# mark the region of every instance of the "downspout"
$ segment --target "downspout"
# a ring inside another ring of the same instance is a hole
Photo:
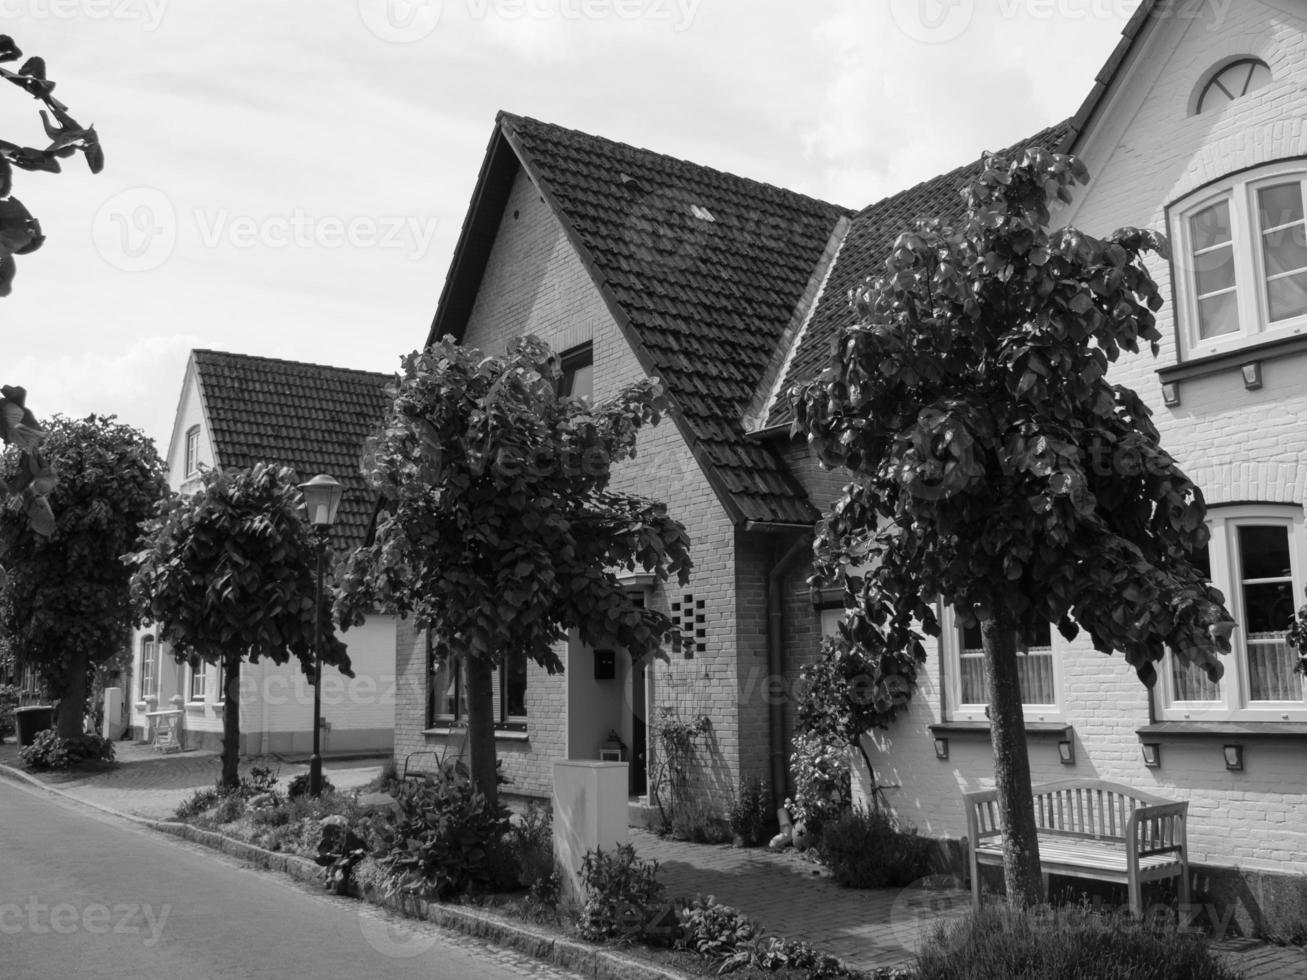
[[[784,676],[783,633],[783,605],[782,582],[796,561],[811,550],[811,542],[804,538],[798,538],[768,573],[767,603],[769,622],[767,645],[769,708],[769,739],[772,806],[773,812],[783,806],[787,779],[783,722],[784,699],[774,696],[770,685]]]

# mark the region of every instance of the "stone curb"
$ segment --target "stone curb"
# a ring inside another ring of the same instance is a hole
[[[581,942],[531,930],[485,912],[411,897],[393,899],[377,898],[364,900],[409,918],[422,919],[439,927],[464,934],[502,948],[510,949],[596,980],[699,980],[681,972],[647,964],[637,959]],[[87,801],[5,764],[0,764],[1,775],[162,833],[175,836],[263,868],[283,872],[300,881],[323,885],[321,869],[308,858],[275,852],[227,836],[179,822],[145,818]]]

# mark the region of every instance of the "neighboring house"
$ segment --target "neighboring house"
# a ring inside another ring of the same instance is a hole
[[[335,554],[363,543],[377,498],[359,472],[364,441],[381,421],[390,402],[384,390],[394,377],[377,373],[197,349],[189,359],[166,461],[171,489],[184,494],[199,489],[202,468],[245,469],[261,461],[293,467],[301,482],[323,471],[337,478],[346,488],[329,544]],[[393,748],[395,621],[390,615],[370,615],[365,624],[343,633],[356,677],[347,679],[331,668],[324,668],[322,685],[323,755],[362,752],[389,753]],[[216,748],[221,746],[225,685],[219,666],[178,664],[151,628],[136,630],[130,699],[132,730],[139,740],[152,732],[147,713],[176,707],[183,711],[184,744],[189,748]],[[280,667],[267,660],[241,667],[241,754],[309,753],[312,741],[313,691],[295,658]]]
[[[596,400],[648,375],[663,378],[673,407],[666,423],[641,435],[638,459],[621,467],[614,482],[664,501],[689,530],[696,567],[688,587],[667,589],[633,578],[630,587],[683,624],[689,645],[669,663],[639,667],[569,642],[564,676],[549,678],[531,665],[509,665],[500,682],[500,755],[514,792],[548,795],[552,760],[597,757],[612,729],[632,751],[632,795],[640,795],[657,763],[655,730],[664,709],[712,720],[695,769],[697,800],[721,814],[742,777],[768,778],[775,798],[784,796],[795,679],[839,614],[839,598],[806,586],[813,524],[843,483],[789,433],[788,388],[820,371],[840,327],[851,322],[848,290],[878,270],[894,238],[917,217],[954,217],[963,209],[958,187],[979,171],[973,163],[856,212],[665,156],[512,115],[499,115],[431,331],[494,352],[528,331],[549,341]],[[1219,687],[1168,661],[1151,693],[1125,663],[1051,631],[1022,661],[1033,778],[1100,777],[1191,802],[1188,836],[1198,898],[1234,904],[1241,925],[1290,935],[1307,899],[1307,830],[1298,818],[1307,803],[1307,697],[1282,632],[1307,583],[1307,207],[1307,2],[1251,2],[1228,6],[1143,3],[1077,115],[1025,142],[1083,156],[1094,179],[1056,219],[1100,235],[1125,224],[1166,230],[1176,255],[1150,264],[1166,295],[1161,357],[1126,355],[1111,373],[1150,403],[1165,446],[1201,486],[1211,508],[1210,570],[1240,626]],[[956,841],[966,833],[960,793],[993,784],[979,645],[941,610],[944,626],[908,715],[868,747],[893,809],[927,834]],[[396,755],[453,749],[461,710],[458,678],[432,663],[426,640],[399,625]]]

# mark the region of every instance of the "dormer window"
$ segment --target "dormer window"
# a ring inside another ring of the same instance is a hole
[[[1243,58],[1227,64],[1216,71],[1203,86],[1196,101],[1195,114],[1199,114],[1212,110],[1220,110],[1230,103],[1270,83],[1272,77],[1267,63],[1255,58]]]

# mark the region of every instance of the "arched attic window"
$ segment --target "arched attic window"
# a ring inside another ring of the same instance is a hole
[[[1221,109],[1230,103],[1270,83],[1272,79],[1270,69],[1265,62],[1255,58],[1241,58],[1226,64],[1215,71],[1202,87],[1195,103],[1195,114]]]

